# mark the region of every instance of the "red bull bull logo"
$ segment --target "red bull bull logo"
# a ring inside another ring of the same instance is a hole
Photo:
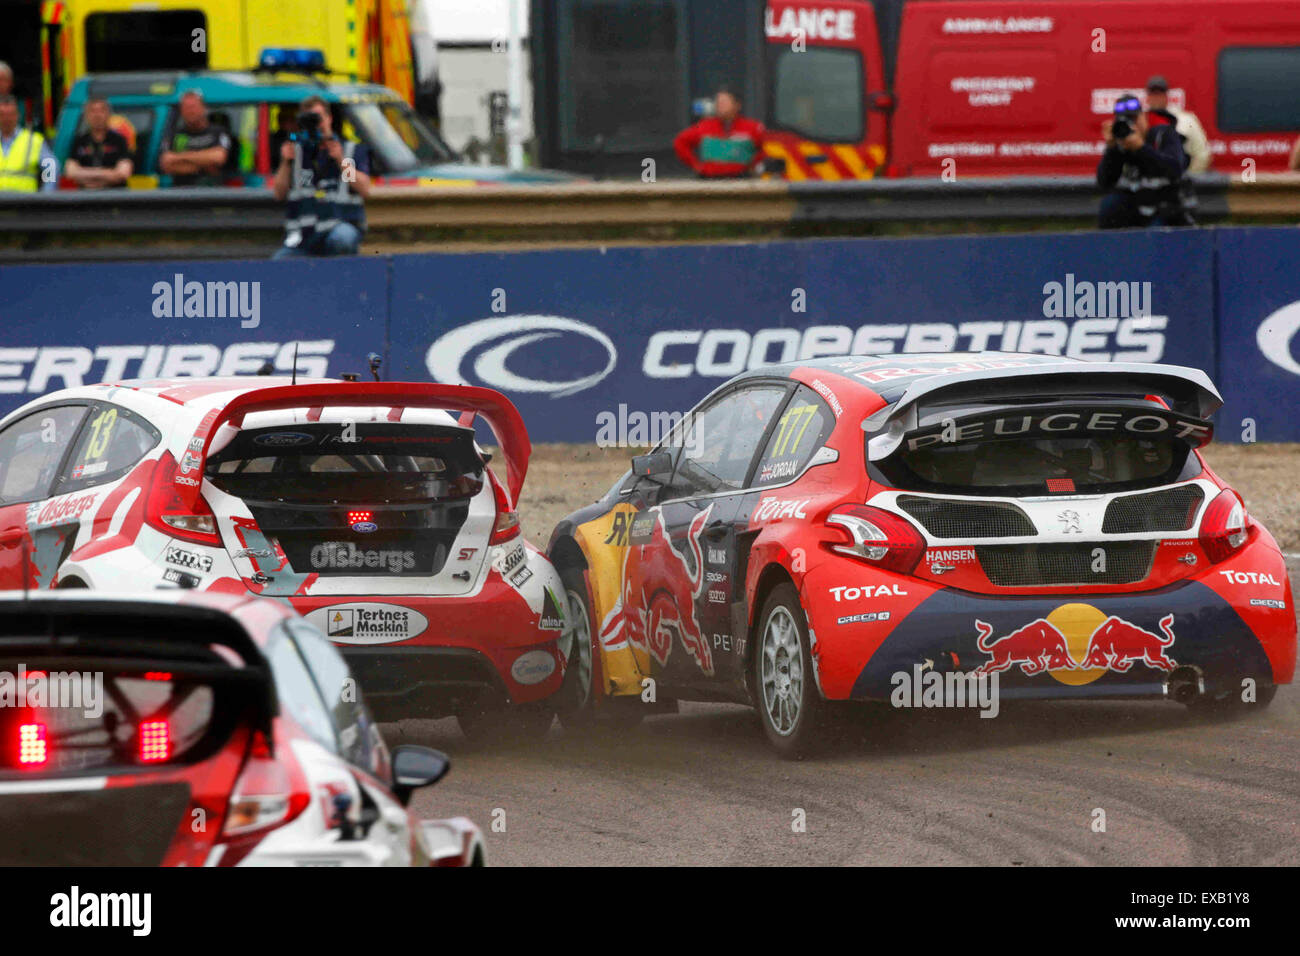
[[[620,598],[602,623],[600,638],[606,648],[612,650],[628,645],[647,654],[661,667],[666,665],[672,650],[674,634],[704,674],[711,676],[714,670],[711,648],[699,624],[696,605],[704,586],[704,561],[699,539],[711,511],[711,507],[692,519],[684,544],[692,559],[691,563],[674,546],[664,527],[662,513],[656,509],[649,539],[628,547],[625,557]]]
[[[978,648],[991,657],[976,670],[983,674],[999,673],[1018,666],[1023,674],[1032,676],[1046,672],[1062,683],[1076,685],[1090,683],[1109,671],[1125,673],[1138,663],[1164,671],[1173,671],[1177,662],[1166,653],[1175,640],[1173,614],[1165,615],[1158,623],[1160,633],[1155,633],[1114,615],[1107,615],[1088,604],[1067,604],[1057,608],[1048,615],[997,637],[994,626],[979,620],[975,621]]]

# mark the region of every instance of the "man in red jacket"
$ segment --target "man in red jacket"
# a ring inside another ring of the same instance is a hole
[[[729,89],[723,88],[716,93],[714,114],[680,132],[674,140],[674,148],[679,158],[700,176],[706,178],[733,178],[747,176],[762,161],[765,130],[761,123],[740,115],[741,105],[739,98]]]

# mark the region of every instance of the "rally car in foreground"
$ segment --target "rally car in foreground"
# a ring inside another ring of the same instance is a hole
[[[596,715],[620,700],[727,699],[755,704],[769,740],[784,754],[798,753],[817,741],[819,725],[837,700],[889,700],[903,674],[995,674],[1004,698],[1169,698],[1186,703],[1268,703],[1279,685],[1293,680],[1297,628],[1283,558],[1273,538],[1199,456],[1221,398],[1202,371],[1154,364],[1087,363],[1040,355],[984,353],[838,357],[754,370],[728,381],[692,410],[665,444],[638,458],[602,500],[569,516],[554,530],[549,552],[586,627],[568,680],[592,673],[591,683],[569,694]]]
[[[6,824],[0,866],[483,865],[482,833],[467,819],[421,820],[406,808],[413,789],[435,783],[450,769],[445,755],[409,744],[388,751],[341,657],[317,630],[280,602],[228,595],[153,593],[105,597],[81,592],[0,595],[0,812]]]
[[[515,506],[532,450],[518,410],[495,391],[467,386],[240,377],[127,382],[89,386],[48,394],[0,420],[0,589],[87,588],[112,591],[168,586],[282,598],[340,646],[380,720],[457,715],[467,734],[544,733],[554,716],[546,699],[559,689],[568,649],[562,583],[545,557],[523,540]],[[507,480],[498,481],[475,438],[474,417],[485,419],[499,441]]]

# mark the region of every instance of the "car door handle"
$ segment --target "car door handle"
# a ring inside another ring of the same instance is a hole
[[[716,541],[725,537],[729,530],[729,524],[722,522],[714,522],[707,526],[704,532],[704,537],[709,540]]]

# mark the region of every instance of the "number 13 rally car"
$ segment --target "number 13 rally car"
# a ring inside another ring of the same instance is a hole
[[[1184,703],[1267,702],[1296,668],[1296,622],[1283,558],[1274,540],[1200,457],[1221,398],[1202,371],[1172,366],[1081,362],[1040,355],[983,353],[829,358],[751,371],[729,381],[697,406],[665,444],[638,459],[601,501],[570,516],[557,527],[549,549],[580,619],[574,673],[593,675],[583,702],[597,714],[618,698],[639,699],[652,678],[657,698],[752,702],[772,743],[785,754],[798,753],[812,744],[833,701],[890,698],[898,675],[925,671],[996,676],[1004,698],[1170,698]]]
[[[128,382],[75,388],[45,396],[0,420],[0,589],[87,587],[115,591],[167,586],[276,597],[288,602],[342,649],[378,720],[456,714],[467,733],[545,732],[554,715],[546,700],[560,688],[569,651],[563,585],[546,558],[523,540],[515,507],[532,449],[517,409],[491,389],[421,383],[366,383],[245,377]],[[475,440],[475,416],[490,424],[501,447],[507,482],[497,480]]]

